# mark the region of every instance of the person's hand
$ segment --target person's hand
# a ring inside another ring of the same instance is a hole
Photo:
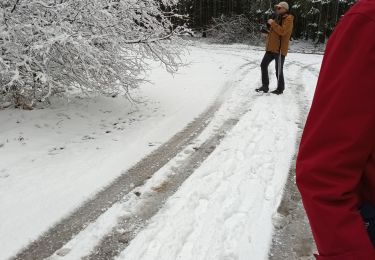
[[[265,29],[267,28],[262,28],[261,31],[262,34],[268,35],[269,34],[269,30]]]
[[[267,23],[270,25],[275,21],[273,19],[269,19]]]

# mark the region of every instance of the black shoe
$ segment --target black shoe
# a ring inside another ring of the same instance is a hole
[[[257,92],[261,92],[268,93],[269,92],[269,88],[267,87],[263,87],[265,86],[262,87],[255,90]]]
[[[280,95],[284,94],[283,93],[283,91],[281,90],[275,89],[277,90],[272,91],[271,94]]]

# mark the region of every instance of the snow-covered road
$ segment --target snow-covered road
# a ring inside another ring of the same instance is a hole
[[[252,94],[248,96],[241,96],[241,100],[248,100],[245,108],[249,111],[240,118],[238,123],[209,157],[167,202],[160,211],[136,237],[117,259],[121,260],[142,259],[146,260],[159,259],[172,260],[176,259],[193,260],[224,260],[231,259],[256,260],[267,259],[271,243],[273,228],[273,221],[282,196],[283,190],[295,152],[297,133],[305,116],[299,113],[306,113],[310,105],[316,80],[319,62],[305,61],[296,62],[292,59],[304,57],[299,55],[291,55],[291,61],[286,66],[289,76],[289,88],[284,97]],[[279,257],[274,259],[293,259]]]
[[[49,259],[110,259],[115,256],[119,259],[190,259],[266,259],[272,235],[272,218],[277,209],[295,150],[301,104],[310,105],[322,56],[314,55],[292,54],[287,58],[286,71],[288,89],[284,96],[258,95],[252,90],[260,84],[258,66],[263,53],[245,46],[209,46],[192,47],[189,57],[191,64],[173,78],[156,68],[151,76],[155,87],[144,86],[139,94],[147,97],[147,103],[138,105],[136,110],[121,99],[76,100],[41,111],[32,112],[16,111],[0,111],[0,118],[5,124],[1,125],[0,176],[0,259],[6,259],[63,219],[67,218],[103,187],[110,187],[114,179],[127,174],[129,169],[152,151],[167,149],[174,152],[164,154],[165,164],[152,160],[142,167],[156,166],[151,175],[138,183],[128,183],[128,192],[116,194],[118,198],[103,206],[89,223],[84,223],[60,240],[57,247],[42,257],[52,255]],[[175,147],[165,146],[175,134],[189,137],[184,144]],[[30,257],[39,250],[36,244],[23,252]]]

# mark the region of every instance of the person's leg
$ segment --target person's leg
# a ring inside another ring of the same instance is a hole
[[[276,76],[278,80],[277,92],[282,93],[285,89],[285,84],[283,68],[284,68],[285,56],[283,55],[277,54],[275,65],[276,71]]]
[[[259,90],[258,88],[257,91],[261,91],[268,92],[269,88],[269,79],[268,70],[269,64],[273,61],[275,57],[273,53],[267,52],[266,52],[261,63],[262,81],[262,86]]]

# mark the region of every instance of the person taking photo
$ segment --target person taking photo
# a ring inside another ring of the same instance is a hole
[[[276,10],[276,15],[275,19],[269,19],[267,22],[269,29],[267,32],[266,52],[263,59],[261,63],[262,81],[262,86],[255,91],[259,92],[268,93],[269,91],[269,79],[268,68],[271,62],[275,60],[276,76],[278,80],[277,89],[271,92],[273,94],[282,95],[285,89],[285,83],[283,69],[286,56],[288,52],[290,39],[292,34],[294,23],[294,18],[289,12],[289,4],[286,2],[281,2],[275,6]]]

